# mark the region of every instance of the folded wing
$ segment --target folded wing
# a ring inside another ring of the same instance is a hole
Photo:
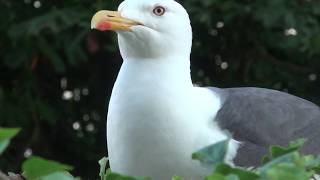
[[[227,130],[232,134],[234,139],[242,142],[235,159],[235,164],[241,166],[255,166],[259,165],[261,159],[268,151],[269,145],[280,145],[285,146],[291,141],[301,138],[307,139],[307,142],[302,150],[303,153],[312,154],[320,154],[320,108],[314,104],[301,98],[282,92],[274,90],[259,88],[239,88],[221,89],[210,87],[209,89],[222,97],[223,104],[215,119],[223,130]]]

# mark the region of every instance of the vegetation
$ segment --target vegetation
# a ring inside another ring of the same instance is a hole
[[[72,173],[85,179],[93,179],[98,177],[97,160],[106,155],[105,116],[112,87],[121,63],[121,58],[118,52],[115,35],[111,33],[102,33],[90,30],[90,18],[98,9],[115,9],[121,1],[94,0],[76,0],[52,1],[30,0],[17,1],[7,0],[0,0],[0,127],[22,127],[21,131],[10,147],[1,155],[0,164],[1,170],[5,172],[20,172],[22,162],[34,155],[57,160],[74,166]],[[200,85],[211,85],[220,87],[249,86],[265,87],[285,91],[320,104],[320,83],[319,79],[320,61],[320,2],[316,0],[273,0],[263,1],[241,0],[234,1],[214,0],[180,0],[191,16],[194,34],[194,45],[191,58],[193,81]],[[9,141],[0,143],[1,148],[7,146]],[[283,171],[289,167],[284,166]]]
[[[305,144],[303,139],[293,142],[286,148],[277,146],[270,147],[270,154],[263,159],[263,165],[252,169],[246,169],[229,166],[223,162],[225,154],[226,156],[228,140],[220,142],[205,148],[197,152],[192,155],[195,160],[198,160],[206,165],[211,165],[213,169],[212,173],[205,177],[205,180],[290,180],[308,180],[314,177],[316,173],[320,173],[320,156],[316,157],[309,155],[305,156],[300,154],[299,149]],[[113,180],[135,180],[148,179],[146,178],[137,178],[121,176],[121,175],[113,173],[108,169],[105,175],[103,173],[102,180],[110,179]],[[183,180],[183,177],[176,176],[171,179],[174,180]]]
[[[229,140],[222,141],[210,146],[204,148],[193,154],[192,158],[213,167],[213,172],[206,177],[205,180],[288,180],[308,180],[313,177],[316,173],[320,173],[320,156],[316,157],[309,155],[304,156],[299,153],[299,149],[303,146],[304,140],[302,139],[292,143],[286,148],[275,146],[270,148],[270,154],[263,159],[263,166],[248,170],[230,166],[223,162],[225,156],[228,149],[227,143],[228,145]],[[11,180],[10,178],[16,177],[20,180],[23,176],[29,180],[71,180],[80,179],[72,176],[68,171],[72,170],[73,167],[38,157],[30,157],[22,164],[22,175],[17,175],[12,173],[9,177],[4,174],[0,171],[0,179]],[[125,176],[112,172],[107,166],[108,158],[103,158],[99,161],[100,171],[99,175],[102,180],[146,180],[150,178],[140,178]],[[18,133],[19,129],[0,129],[0,144],[9,144],[12,137]],[[183,180],[183,177],[175,176],[172,180]],[[2,151],[5,150],[4,146],[0,146]]]

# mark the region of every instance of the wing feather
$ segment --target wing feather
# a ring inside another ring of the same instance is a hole
[[[291,141],[301,138],[307,139],[307,142],[302,151],[309,154],[320,154],[320,108],[316,105],[304,99],[282,92],[274,90],[259,88],[239,88],[221,89],[210,87],[209,89],[222,97],[223,105],[219,111],[215,119],[223,130],[227,130],[232,134],[234,139],[242,142],[235,161],[236,165],[247,166],[255,166],[259,164],[261,158],[267,152],[270,145],[280,145],[285,146]]]

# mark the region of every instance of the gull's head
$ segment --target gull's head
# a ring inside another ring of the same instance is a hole
[[[117,11],[111,11],[103,10],[98,12],[92,17],[91,28],[103,31],[110,30],[117,32],[121,54],[124,59],[145,59],[169,56],[189,56],[191,51],[192,39],[192,30],[188,14],[184,8],[180,4],[173,0],[125,0],[120,5]]]

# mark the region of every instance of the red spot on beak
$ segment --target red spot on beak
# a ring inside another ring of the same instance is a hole
[[[99,24],[98,22],[97,29],[101,31],[106,31],[111,29],[112,27],[111,23],[107,22],[100,22]]]

